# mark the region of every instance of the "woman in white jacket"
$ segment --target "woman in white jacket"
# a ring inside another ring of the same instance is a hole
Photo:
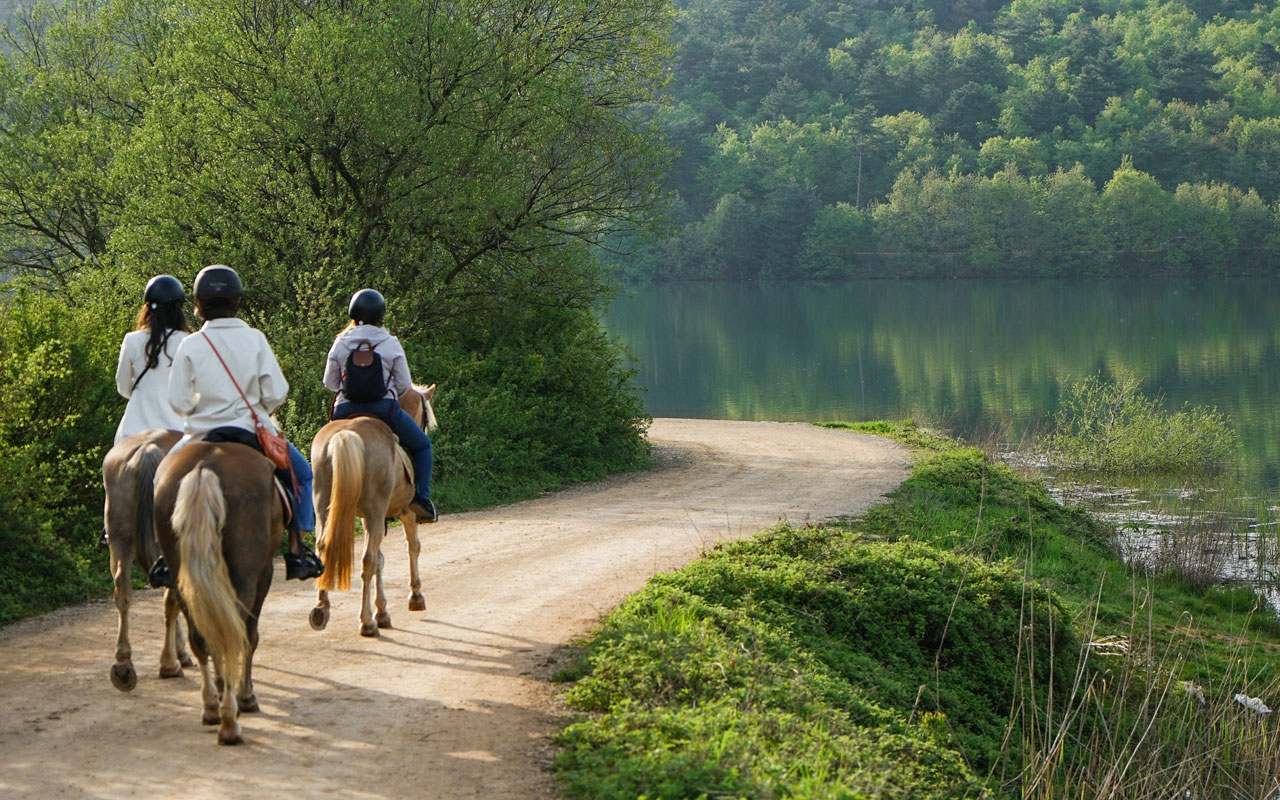
[[[138,314],[136,330],[126,334],[121,344],[116,374],[117,392],[129,401],[115,433],[115,443],[140,432],[154,429],[183,430],[183,421],[168,402],[168,380],[178,346],[191,330],[182,307],[185,298],[181,282],[169,275],[154,276],[145,286],[143,305]]]
[[[191,441],[237,441],[256,446],[255,415],[263,426],[278,433],[271,415],[283,402],[289,387],[273,351],[262,332],[237,318],[243,289],[238,273],[225,265],[209,265],[197,275],[192,288],[198,314],[205,322],[201,330],[185,338],[177,351],[169,381],[167,400],[183,421],[184,438],[174,446],[175,451]],[[306,579],[320,575],[324,567],[316,555],[301,540],[302,533],[314,531],[315,515],[312,495],[313,473],[305,458],[290,442],[289,455],[297,487],[295,515],[289,529],[289,551],[285,556],[287,579]]]

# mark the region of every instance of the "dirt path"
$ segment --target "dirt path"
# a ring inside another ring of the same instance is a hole
[[[795,522],[861,512],[908,474],[906,450],[883,439],[803,425],[658,419],[649,432],[660,467],[525,502],[446,518],[438,526],[423,526],[422,566],[428,611],[406,612],[407,568],[403,535],[394,530],[384,551],[393,628],[374,641],[358,636],[358,591],[338,594],[328,629],[314,633],[306,621],[315,596],[311,586],[284,582],[281,565],[264,609],[254,675],[262,713],[241,716],[246,745],[219,748],[214,727],[200,726],[199,668],[188,668],[183,678],[161,682],[156,670],[162,632],[158,591],[136,592],[131,639],[140,682],[132,693],[119,693],[108,680],[116,626],[114,607],[105,601],[68,609],[0,630],[0,797],[38,797],[539,798],[556,796],[555,783],[543,769],[555,750],[548,739],[569,719],[549,678],[556,668],[556,647],[583,633],[652,574],[682,565],[720,540],[743,537],[784,517]]]

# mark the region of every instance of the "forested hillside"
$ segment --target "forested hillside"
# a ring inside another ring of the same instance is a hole
[[[984,0],[888,2],[881,0],[683,0],[676,30],[677,55],[665,128],[682,153],[671,176],[673,230],[660,244],[623,242],[622,271],[635,277],[716,279],[1003,274],[1206,274],[1270,272],[1280,266],[1280,240],[1274,235],[1280,174],[1280,8],[1241,0],[1165,2],[1150,0]]]

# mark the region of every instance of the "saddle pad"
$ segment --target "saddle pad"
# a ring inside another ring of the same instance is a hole
[[[284,518],[286,529],[293,520],[294,512],[290,490],[283,483],[278,472],[273,477],[273,483],[284,510]]]
[[[396,451],[408,477],[410,484],[414,484],[415,476],[413,466],[407,451],[404,447],[397,444]]]

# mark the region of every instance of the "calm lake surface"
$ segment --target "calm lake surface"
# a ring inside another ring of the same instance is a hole
[[[969,436],[1003,420],[1017,436],[1054,413],[1063,383],[1094,374],[1130,370],[1174,410],[1186,403],[1215,406],[1233,422],[1244,443],[1242,474],[1246,486],[1272,494],[1280,484],[1280,281],[1223,280],[1209,282],[1145,281],[1070,282],[872,281],[836,285],[666,285],[627,290],[606,311],[605,326],[632,349],[648,411],[655,416],[798,421],[893,419],[910,417],[943,425]]]

